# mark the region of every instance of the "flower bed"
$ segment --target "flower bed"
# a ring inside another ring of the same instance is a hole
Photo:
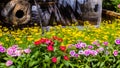
[[[7,67],[14,68],[18,68],[16,67],[23,68],[40,68],[38,67],[45,68],[58,68],[56,67],[62,68],[67,67],[72,68],[76,67],[85,68],[93,67],[92,68],[102,67],[107,68],[107,67],[114,68],[118,67],[119,68],[120,67],[119,63],[120,63],[119,57],[120,58],[119,54],[120,42],[120,21],[118,20],[117,20],[112,23],[114,24],[108,24],[109,22],[110,21],[106,22],[106,21],[101,24],[99,28],[97,28],[89,24],[85,24],[84,28],[83,29],[79,29],[76,27],[75,26],[71,27],[67,27],[63,28],[60,26],[51,27],[49,31],[47,32],[42,36],[41,35],[41,29],[38,27],[37,26],[29,28],[27,27],[22,30],[18,29],[13,31],[8,29],[4,27],[0,27],[1,28],[0,33],[0,45],[0,67],[3,68]]]

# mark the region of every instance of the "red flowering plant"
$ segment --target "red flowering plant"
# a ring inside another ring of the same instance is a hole
[[[54,68],[58,66],[60,67],[61,65],[61,67],[65,66],[69,67],[71,65],[69,59],[69,55],[68,55],[66,46],[62,45],[61,46],[61,42],[63,42],[62,38],[56,37],[58,36],[53,36],[53,37],[49,39],[50,38],[42,38],[34,42],[35,47],[34,45],[32,53],[33,56],[31,58],[33,62],[36,62],[35,66],[36,65],[42,68],[46,67],[44,68],[52,68],[53,67]]]

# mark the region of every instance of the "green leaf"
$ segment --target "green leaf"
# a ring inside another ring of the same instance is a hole
[[[68,61],[63,61],[63,63],[66,64],[64,65],[68,67],[70,64]]]
[[[46,68],[47,65],[45,64],[47,63],[43,63],[43,68]]]
[[[117,68],[120,68],[120,65],[118,65]]]
[[[46,47],[47,45],[46,44],[42,44],[41,46]]]
[[[57,57],[57,64],[59,64],[61,59],[61,57]]]
[[[100,66],[100,62],[99,63],[98,61],[97,66]]]
[[[17,68],[13,65],[8,68]]]
[[[62,63],[59,68],[63,68],[64,64]]]
[[[100,68],[104,66],[105,62],[103,62],[100,64]]]
[[[56,64],[55,65],[54,63],[53,68],[56,68]]]
[[[51,61],[50,60],[49,56],[45,55],[45,61],[47,62]]]
[[[39,68],[37,64],[36,66],[32,67],[35,68]]]
[[[6,58],[2,58],[5,60],[9,60],[9,58],[5,57]]]
[[[29,62],[29,67],[31,67],[35,65],[39,64],[39,58],[37,61],[33,61]]]
[[[85,68],[90,68],[86,63]]]
[[[37,57],[40,53],[41,52],[37,51],[30,57],[33,58]]]
[[[120,64],[120,60],[119,59],[116,63],[116,64]]]

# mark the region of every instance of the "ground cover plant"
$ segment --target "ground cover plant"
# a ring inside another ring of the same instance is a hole
[[[43,34],[45,35],[41,35],[41,29],[36,25],[33,27],[27,27],[22,29],[13,30],[9,30],[8,28],[0,26],[0,68],[27,68],[59,68],[98,68],[96,67],[105,68],[119,68],[120,66],[120,54],[119,47],[120,49],[120,20],[116,19],[114,22],[113,20],[111,25],[111,21],[103,21],[97,28],[85,22],[84,28],[82,29],[77,28],[74,24],[71,28],[67,26],[63,28],[62,26],[49,27],[51,28]]]

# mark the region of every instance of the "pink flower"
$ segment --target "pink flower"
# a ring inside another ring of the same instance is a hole
[[[88,46],[89,49],[93,49],[94,47],[91,45]]]
[[[6,66],[11,66],[13,63],[13,61],[9,60],[6,62]]]
[[[15,45],[13,46],[8,48],[7,50],[7,54],[13,57],[20,56],[21,56],[22,52],[23,51],[19,48],[17,48],[19,47]]]
[[[106,46],[108,46],[108,42],[104,42],[102,43]]]
[[[116,39],[115,42],[117,45],[120,45],[120,39]]]
[[[64,56],[64,60],[69,60],[69,57],[68,56]]]
[[[60,50],[63,51],[67,50],[66,49],[66,46],[60,46]]]
[[[56,57],[52,57],[52,62],[55,63],[57,62],[57,58]]]
[[[114,56],[117,56],[118,55],[118,51],[116,50],[113,51]]]
[[[20,50],[16,50],[15,52],[15,56],[21,56],[22,55],[22,51]]]
[[[28,54],[32,51],[29,49],[30,48],[26,49],[23,51],[27,54]]]
[[[11,47],[7,49],[7,54],[11,56],[16,56],[15,53],[15,51],[18,49],[16,48]]]
[[[120,4],[118,4],[118,8],[120,9]]]
[[[75,54],[74,57],[78,58],[79,56],[79,54]]]
[[[91,51],[92,50],[88,49],[84,51],[84,55],[87,56],[89,56],[91,52]]]
[[[0,52],[3,53],[7,50],[1,45],[0,46]]]
[[[49,45],[48,47],[47,45],[47,50],[50,51],[54,51],[54,50],[53,46]]]
[[[90,54],[93,56],[95,56],[99,53],[95,50],[91,50]]]
[[[97,45],[98,43],[97,39],[96,41],[92,42],[92,44]]]
[[[82,48],[85,48],[86,47],[86,43],[82,43],[80,44]]]

